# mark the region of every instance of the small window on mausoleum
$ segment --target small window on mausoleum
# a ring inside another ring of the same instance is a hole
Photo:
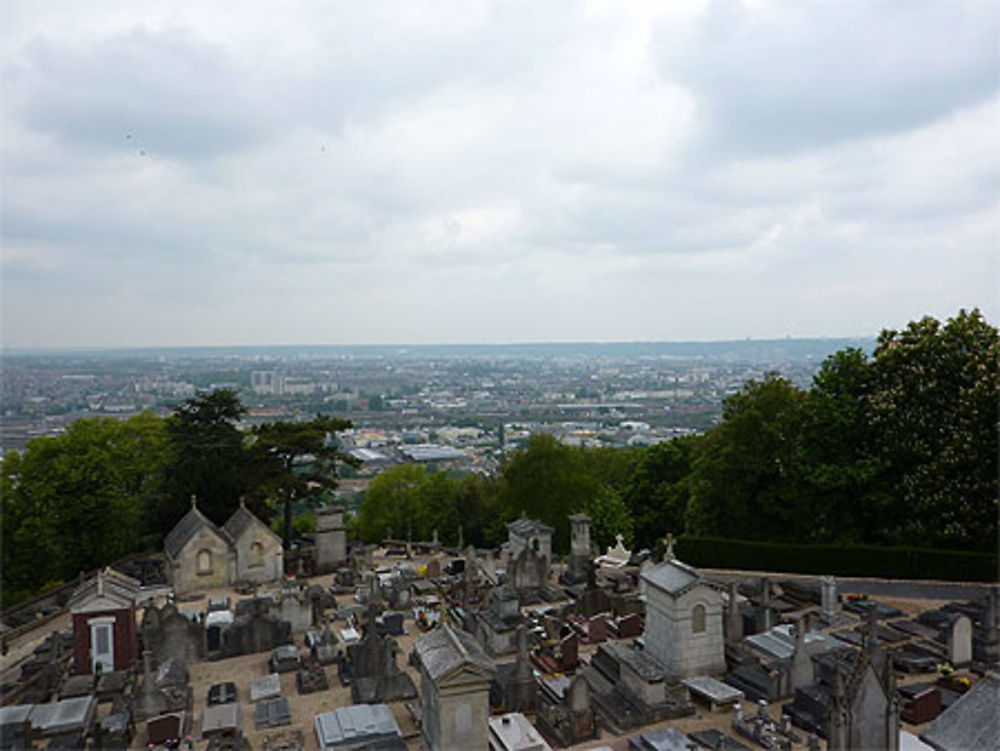
[[[249,567],[259,567],[264,565],[264,546],[259,542],[253,542],[250,548],[249,563]]]
[[[692,633],[703,633],[706,629],[706,606],[699,604],[694,606],[692,613]]]
[[[198,574],[208,574],[212,572],[212,553],[208,550],[201,550],[197,556],[197,570]]]

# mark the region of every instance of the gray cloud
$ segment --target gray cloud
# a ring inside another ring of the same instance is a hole
[[[246,149],[265,137],[281,116],[268,101],[269,93],[249,79],[252,72],[242,67],[221,48],[180,30],[152,31],[138,29],[78,50],[43,36],[30,44],[6,78],[25,124],[37,132],[50,134],[74,149],[102,153],[143,152],[183,160],[195,161]]]
[[[96,0],[86,14],[60,3],[19,5],[0,38],[4,52],[3,338],[10,345],[302,342],[708,338],[740,336],[867,334],[927,313],[946,316],[974,304],[997,316],[996,221],[1000,164],[995,12],[988,4],[825,5],[729,3],[511,5],[507,3],[334,4],[304,0],[282,9],[249,0],[237,16],[203,4],[105,4]]]
[[[706,148],[724,154],[735,152],[784,153],[913,128],[980,101],[998,89],[997,50],[1000,18],[990,3],[979,0],[951,3],[890,3],[886,4],[807,2],[765,4],[763,11],[723,0],[712,0],[692,35],[679,45],[662,45],[657,52],[665,77],[678,76],[694,91],[707,119]]]

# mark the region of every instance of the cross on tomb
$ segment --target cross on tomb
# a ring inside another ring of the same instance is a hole
[[[664,545],[664,556],[663,561],[665,562],[674,560],[676,556],[674,552],[675,537],[669,532],[663,539]]]

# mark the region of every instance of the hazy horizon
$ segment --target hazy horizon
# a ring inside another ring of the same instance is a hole
[[[185,353],[217,350],[222,351],[245,351],[249,353],[272,351],[324,350],[394,350],[400,352],[411,350],[455,349],[484,350],[520,349],[619,348],[691,348],[732,346],[739,347],[769,345],[799,345],[839,343],[846,344],[874,344],[876,336],[833,336],[829,337],[797,337],[702,340],[646,341],[642,340],[481,342],[388,342],[252,344],[156,345],[104,347],[56,347],[40,348],[4,347],[0,352],[7,355],[154,353],[170,352]]]
[[[258,346],[281,341],[392,344],[460,342],[700,341],[865,336],[928,315],[943,320],[976,306],[995,324],[1000,313],[1000,20],[993,2],[823,3],[706,0],[526,3],[494,0],[349,3],[239,3],[9,0],[0,26],[3,193],[0,339],[6,349]]]

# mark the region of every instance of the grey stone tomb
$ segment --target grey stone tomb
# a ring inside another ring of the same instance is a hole
[[[423,710],[422,714],[421,739],[423,751],[450,751],[457,748],[466,751],[488,751],[489,688],[495,673],[495,667],[479,646],[468,634],[454,630],[446,624],[418,638],[415,647],[416,659],[420,667]]]
[[[342,565],[347,559],[346,528],[343,518],[343,508],[338,505],[317,510],[316,556],[316,568],[318,573],[325,573],[333,571]]]

